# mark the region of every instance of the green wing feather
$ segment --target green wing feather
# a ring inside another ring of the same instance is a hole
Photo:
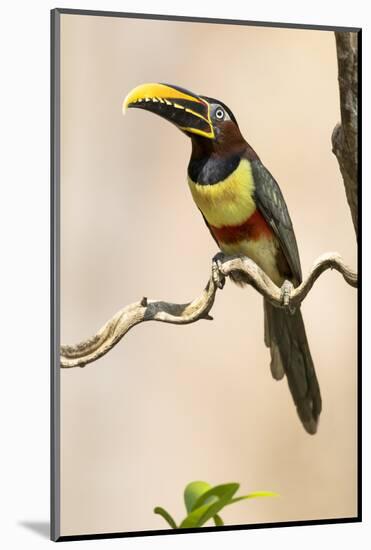
[[[254,159],[251,163],[255,187],[255,198],[257,206],[273,230],[278,239],[287,262],[298,285],[302,282],[302,274],[298,249],[291,219],[283,195],[277,182],[270,173],[258,159]]]

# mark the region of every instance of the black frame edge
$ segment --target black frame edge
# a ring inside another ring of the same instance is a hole
[[[169,529],[125,532],[102,533],[83,535],[65,535],[58,538],[57,542],[62,542],[88,540],[123,538],[160,536],[171,535],[199,533],[236,531],[274,528],[280,528],[304,526],[329,525],[339,524],[358,523],[362,520],[358,517],[350,518],[341,518],[318,520],[311,520],[293,521],[274,523],[262,523],[256,524],[216,526],[187,529]]]
[[[51,66],[50,85],[50,148],[51,152],[50,177],[51,224],[50,245],[51,279],[50,285],[51,299],[50,320],[51,342],[50,346],[51,355],[50,360],[51,392],[50,397],[51,403],[50,438],[51,442],[50,457],[50,474],[51,478],[50,501],[50,540],[57,541],[60,537],[60,392],[59,347],[60,343],[59,332],[60,295],[59,254],[60,193],[59,185],[60,169],[60,37],[60,10],[51,10],[50,59]]]
[[[211,18],[192,16],[167,15],[143,13],[90,10],[66,8],[56,8],[60,14],[75,15],[81,15],[107,17],[134,18],[141,19],[161,20],[183,22],[206,23],[226,24],[265,27],[286,28],[327,31],[343,31],[356,32],[360,30],[360,27],[331,26],[314,24],[305,24],[293,23],[275,22],[257,21],[233,19]]]
[[[357,34],[358,62],[358,81],[357,85],[358,99],[357,126],[358,134],[357,176],[358,186],[358,231],[357,270],[358,274],[357,307],[357,374],[358,378],[357,383],[357,450],[358,454],[357,467],[357,512],[361,522],[362,520],[362,421],[362,291],[363,287],[362,278],[362,29],[360,29]]]
[[[60,8],[56,8],[51,11],[51,27],[50,62],[51,66],[50,99],[51,202],[51,239],[50,243],[51,267],[51,422],[50,426],[51,450],[50,536],[51,540],[58,542],[120,538],[142,537],[223,531],[235,531],[257,529],[358,523],[362,522],[362,351],[362,189],[362,27],[344,27],[287,23],[275,23],[255,21],[137,13]],[[356,32],[358,41],[358,180],[358,218],[359,222],[358,237],[358,253],[357,264],[359,284],[358,291],[358,347],[357,351],[358,361],[357,372],[358,376],[357,391],[357,439],[358,449],[357,472],[357,516],[346,518],[336,518],[252,524],[205,527],[192,529],[170,529],[72,535],[60,535],[60,371],[59,367],[60,345],[60,324],[59,320],[60,306],[60,187],[60,19],[61,14],[145,19],[187,22],[224,24],[280,28],[348,32]]]

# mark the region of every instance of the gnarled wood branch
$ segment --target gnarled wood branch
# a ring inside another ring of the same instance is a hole
[[[160,301],[153,301],[146,298],[127,306],[119,311],[91,338],[76,345],[61,347],[61,367],[67,368],[76,367],[82,367],[97,360],[113,348],[131,328],[145,321],[158,321],[180,325],[193,323],[202,319],[211,320],[210,311],[214,303],[216,292],[218,288],[215,278],[215,272],[213,269],[210,278],[203,292],[192,302],[185,304],[177,304]],[[244,279],[273,304],[278,307],[288,307],[283,305],[281,291],[264,272],[248,257],[224,257],[219,264],[219,273],[222,277],[226,277],[236,270],[244,273]],[[321,274],[328,269],[335,269],[341,273],[347,283],[353,287],[357,287],[357,274],[345,265],[340,255],[336,253],[326,253],[319,257],[314,264],[306,280],[298,287],[293,289],[290,298],[290,307],[296,307],[300,305],[311,289],[314,283]]]
[[[358,235],[358,121],[358,32],[335,32],[338,66],[338,76],[340,97],[341,123],[335,126],[332,136],[332,149],[337,158],[344,183],[347,200],[350,208],[356,235]]]

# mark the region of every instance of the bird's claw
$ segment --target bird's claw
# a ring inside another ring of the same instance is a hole
[[[221,270],[222,265],[222,261],[224,258],[224,254],[222,253],[218,253],[213,257],[212,264],[212,274],[213,280],[218,289],[223,289],[223,288],[225,284],[225,277]]]
[[[285,280],[281,288],[281,302],[284,308],[288,310],[291,314],[295,312],[295,308],[291,306],[291,297],[292,291],[294,287],[292,283],[288,280]]]

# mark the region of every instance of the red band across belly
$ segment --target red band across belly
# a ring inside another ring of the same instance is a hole
[[[255,211],[246,221],[239,225],[217,227],[210,225],[210,229],[216,240],[227,244],[234,243],[247,239],[256,240],[263,236],[267,238],[272,236],[273,232],[269,225],[264,218],[260,211],[256,209]]]

